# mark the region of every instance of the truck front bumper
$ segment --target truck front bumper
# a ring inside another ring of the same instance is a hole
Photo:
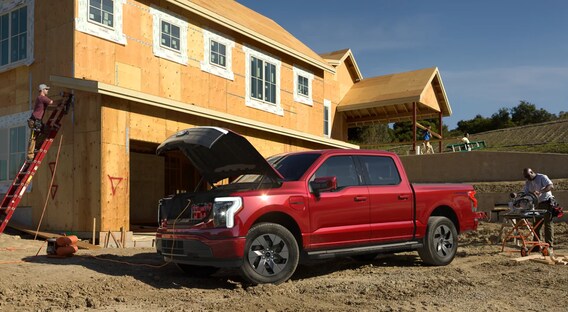
[[[213,240],[194,235],[174,235],[158,234],[156,238],[156,246],[157,252],[164,256],[164,260],[179,263],[220,267],[238,267],[242,264],[245,245],[245,237],[239,237]]]

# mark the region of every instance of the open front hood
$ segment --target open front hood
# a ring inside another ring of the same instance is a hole
[[[214,127],[196,127],[181,131],[170,137],[161,144],[157,149],[157,154],[160,155],[165,152],[177,149],[187,156],[195,167],[208,182],[212,184],[226,178],[238,176],[244,174],[261,174],[273,179],[283,179],[281,175],[269,164],[251,144],[247,139],[236,133],[226,129]]]

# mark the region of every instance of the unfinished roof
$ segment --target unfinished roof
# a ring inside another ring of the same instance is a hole
[[[363,77],[356,62],[353,54],[350,49],[344,49],[327,53],[319,54],[323,59],[335,67],[339,66],[340,64],[344,62],[354,78],[354,81],[359,81],[363,79]]]
[[[434,67],[413,71],[381,76],[365,79],[353,85],[338,105],[336,109],[346,115],[348,124],[352,126],[370,123],[380,123],[404,121],[412,120],[413,112],[413,103],[417,103],[417,119],[423,119],[439,117],[440,112],[444,117],[452,115],[451,108],[446,95],[438,68]]]
[[[166,1],[219,24],[273,48],[321,69],[334,73],[334,68],[328,64],[316,53],[274,21],[248,8],[233,0],[218,0],[214,1],[206,0],[168,0]]]

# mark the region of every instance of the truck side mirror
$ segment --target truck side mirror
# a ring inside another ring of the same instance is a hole
[[[310,182],[310,186],[315,196],[318,197],[321,192],[326,192],[333,191],[337,189],[337,178],[334,176],[331,176],[327,177],[319,177]]]

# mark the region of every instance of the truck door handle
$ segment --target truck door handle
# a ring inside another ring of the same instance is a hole
[[[400,200],[408,200],[410,196],[408,195],[399,195],[398,198]]]
[[[354,201],[356,202],[360,202],[368,200],[367,199],[367,197],[363,196],[356,196],[355,198],[354,196]]]

